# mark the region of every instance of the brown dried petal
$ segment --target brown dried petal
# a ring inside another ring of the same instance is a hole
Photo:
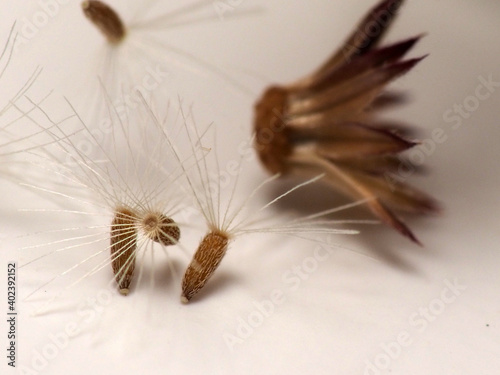
[[[408,71],[426,56],[392,64],[360,75],[308,97],[304,99],[295,98],[289,102],[289,113],[293,116],[321,111],[342,104],[347,101],[351,101],[360,96],[370,98],[366,102],[365,106],[371,102],[378,92],[382,89],[385,84]]]
[[[350,171],[344,170],[338,166],[318,156],[311,154],[310,152],[302,153],[296,152],[290,161],[291,165],[290,169],[293,170],[294,174],[310,177],[321,173],[325,174],[324,181],[345,195],[355,200],[367,200],[367,204],[370,209],[379,219],[416,243],[421,244],[418,240],[407,226],[390,210],[382,204],[372,186],[366,185],[361,181]]]
[[[397,157],[393,155],[377,155],[368,157],[363,156],[361,157],[357,156],[350,158],[345,158],[341,160],[335,160],[335,163],[342,168],[368,174],[379,175],[389,173],[397,173],[398,169],[401,165],[402,161]]]
[[[397,61],[405,55],[418,41],[422,37],[418,36],[399,42],[389,46],[372,51],[340,66],[327,74],[319,76],[305,89],[296,94],[302,96],[310,94],[338,84],[342,82],[364,74],[369,71]]]
[[[343,122],[336,124],[328,124],[330,123],[319,124],[315,127],[307,128],[294,128],[290,130],[290,139],[293,141],[297,140],[321,142],[342,141],[348,142],[353,141],[372,143],[380,142],[387,143],[395,143],[401,146],[396,148],[406,149],[416,144],[406,140],[390,130],[357,122]]]
[[[338,65],[350,60],[357,55],[362,55],[369,51],[371,48],[375,47],[385,34],[395,18],[399,9],[404,0],[387,0],[380,3],[368,12],[364,19],[358,25],[355,30],[347,39],[340,50],[339,50],[318,70],[317,74],[323,74],[336,68]]]
[[[439,206],[435,200],[419,190],[393,178],[388,174],[378,176],[352,172],[352,175],[362,184],[366,186],[382,201],[389,207],[396,210],[416,214],[427,214],[439,211]]]
[[[364,129],[356,133],[365,133],[366,137],[346,136],[333,137],[329,138],[325,137],[316,139],[317,144],[315,149],[318,154],[328,159],[332,160],[377,155],[393,154],[401,152],[410,148],[416,145],[416,143],[408,141],[391,132],[384,130],[372,128],[358,124],[349,124],[349,127],[357,130]]]

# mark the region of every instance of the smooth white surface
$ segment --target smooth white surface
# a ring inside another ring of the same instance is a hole
[[[19,304],[18,364],[31,368],[39,364],[39,374],[87,374],[91,372],[117,374],[306,374],[498,374],[500,370],[500,240],[497,217],[500,212],[499,128],[498,121],[500,90],[498,86],[456,130],[442,116],[475,94],[482,77],[500,82],[500,6],[497,1],[442,0],[438,1],[408,1],[385,41],[394,41],[424,32],[428,34],[410,55],[431,55],[393,87],[410,93],[410,102],[387,115],[419,127],[423,139],[432,137],[433,129],[442,128],[447,139],[425,158],[430,174],[411,180],[443,202],[445,209],[441,217],[408,221],[426,247],[420,249],[383,226],[365,228],[359,237],[337,237],[334,242],[369,257],[339,248],[300,279],[291,276],[297,266],[307,267],[319,244],[287,237],[259,235],[237,239],[201,299],[187,305],[180,304],[180,279],[173,280],[161,255],[155,264],[156,285],[142,283],[126,298],[103,289],[112,275],[101,271],[65,293],[48,314],[30,317],[30,313],[45,300],[43,295],[34,301]],[[253,103],[266,84],[290,82],[313,70],[339,45],[374,1],[263,2],[246,0],[235,11],[260,7],[258,14],[152,33],[156,37],[189,51],[241,80],[249,92],[243,92],[192,61],[170,52],[164,52],[174,64],[162,93],[193,103],[199,124],[213,121],[230,141],[219,140],[223,160],[235,159],[235,145],[250,134]],[[67,95],[79,109],[92,109],[91,85],[104,52],[102,37],[84,20],[78,3],[64,5],[14,59],[10,72],[24,78],[39,63],[45,68],[35,92],[45,92],[56,87],[57,93]],[[2,181],[2,231],[10,237],[2,239],[1,274],[4,281],[7,260],[27,261],[16,249],[26,241],[15,237],[47,229],[69,227],[65,219],[15,212],[18,207],[46,207],[36,195]],[[74,264],[75,257],[56,257],[18,273],[24,294]],[[2,36],[17,14],[19,28],[41,8],[37,3],[27,8],[2,13]],[[61,342],[52,359],[40,360],[40,354],[50,358],[54,337],[62,337],[67,325],[76,327],[80,334]],[[255,164],[244,178],[264,179],[265,173]],[[263,315],[257,305],[274,297],[277,302]],[[310,202],[313,207],[324,208],[324,189]],[[49,284],[47,296],[63,289],[64,280]],[[193,250],[201,232],[186,237],[185,246]],[[187,259],[174,256],[178,275],[182,275]],[[290,184],[266,191],[269,199]],[[50,235],[41,235],[28,240],[50,242]],[[227,345],[229,334],[242,339],[233,345]],[[14,373],[1,361],[2,373]],[[449,283],[463,285],[465,289],[450,289]],[[257,327],[242,331],[249,320]],[[116,10],[127,6],[115,0]],[[88,299],[100,297],[102,302],[92,303]],[[136,8],[122,10],[133,16]],[[326,200],[328,205],[337,204],[334,198]],[[313,193],[301,192],[301,196],[310,198]],[[3,287],[0,301],[7,301]],[[215,14],[210,4],[206,14]],[[4,322],[0,334],[8,329]]]

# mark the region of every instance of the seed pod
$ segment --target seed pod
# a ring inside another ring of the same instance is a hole
[[[137,230],[135,224],[135,216],[133,212],[126,208],[119,208],[116,212],[111,225],[111,256],[113,272],[121,294],[128,295],[130,285],[135,267],[135,260],[137,244]]]
[[[404,59],[405,54],[417,43],[420,37],[414,37],[386,47],[377,47],[378,43],[394,19],[403,0],[386,0],[381,2],[370,11],[341,48],[333,54],[331,58],[311,74],[289,85],[278,86],[274,85],[266,90],[256,104],[254,126],[255,138],[254,145],[263,166],[272,174],[291,175],[308,178],[324,172],[324,181],[340,193],[356,200],[365,200],[372,213],[384,222],[414,242],[420,243],[412,232],[393,211],[421,214],[433,213],[439,209],[438,204],[429,196],[406,184],[396,173],[400,164],[399,154],[419,144],[403,137],[396,127],[383,126],[375,116],[379,95],[388,83],[411,70],[422,58]],[[367,33],[374,25],[379,27],[379,33]]]
[[[119,44],[124,38],[126,34],[125,26],[116,12],[106,4],[100,1],[94,0],[89,0],[87,1],[83,1],[81,5],[84,13],[89,20],[100,30],[111,44]]]
[[[203,238],[194,256],[185,273],[182,284],[182,292],[181,301],[185,303],[189,302],[193,296],[199,292],[210,278],[219,265],[226,252],[228,247],[229,237],[225,233],[218,231],[212,231]]]

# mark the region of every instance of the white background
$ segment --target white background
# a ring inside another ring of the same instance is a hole
[[[235,240],[228,255],[202,297],[187,306],[179,302],[179,281],[165,275],[154,287],[143,285],[126,298],[103,289],[112,274],[101,272],[65,292],[48,314],[30,315],[44,298],[19,304],[18,364],[41,374],[87,374],[91,372],[114,374],[308,374],[497,374],[500,370],[500,258],[499,213],[500,161],[498,113],[500,94],[498,87],[455,128],[443,116],[457,104],[472,103],[482,76],[500,82],[500,4],[496,1],[408,1],[387,37],[388,42],[423,33],[427,34],[410,55],[431,54],[393,87],[410,93],[408,103],[388,115],[419,127],[421,139],[430,138],[434,129],[442,128],[447,138],[425,157],[430,173],[411,181],[439,199],[445,207],[442,216],[408,221],[425,246],[420,248],[383,226],[363,228],[358,237],[336,237],[335,242],[354,251],[337,248],[300,280],[289,278],[295,268],[305,266],[319,244],[286,237],[256,235]],[[245,92],[192,60],[170,51],[162,51],[170,65],[168,82],[161,88],[173,101],[179,96],[195,106],[199,123],[215,122],[225,135],[219,152],[225,161],[236,157],[235,145],[250,134],[253,103],[267,84],[291,82],[316,68],[339,45],[374,1],[245,1],[220,21],[210,2],[204,12],[215,20],[174,29],[154,30],[150,33],[220,68],[248,88]],[[51,18],[15,55],[9,70],[8,84],[20,82],[40,63],[45,71],[34,89],[37,93],[55,89],[57,95],[67,95],[78,109],[92,111],[92,80],[101,73],[100,62],[105,50],[102,38],[81,14],[79,3],[59,5]],[[2,211],[1,281],[5,286],[7,260],[26,261],[16,249],[22,241],[17,237],[43,229],[48,216],[21,214],[16,208],[44,206],[37,196],[5,181],[1,183]],[[18,270],[25,293],[82,258],[78,254],[76,259],[54,257],[39,266]],[[1,32],[5,37],[16,16],[21,37],[23,28],[41,9],[42,0],[26,7],[8,2],[13,11],[2,11]],[[336,198],[325,198],[328,191],[318,188],[299,193],[314,209],[337,204]],[[114,1],[115,8],[130,19],[140,7],[130,1]],[[150,14],[162,14],[178,7],[179,0],[165,5],[152,1]],[[281,297],[263,316],[258,306],[278,292]],[[245,178],[263,179],[266,174],[253,164]],[[267,191],[268,200],[290,185],[285,183]],[[64,288],[57,281],[47,286],[48,295]],[[3,355],[0,363],[1,373],[13,373]],[[65,328],[76,328],[79,334],[66,341]],[[69,225],[56,216],[49,218],[53,227]],[[2,349],[6,344],[7,324],[1,323]],[[186,247],[195,248],[197,236],[186,237]],[[105,295],[112,299],[91,304],[86,300]],[[187,259],[179,258],[176,266],[181,274]],[[59,337],[60,349],[52,350],[54,337]],[[453,293],[449,283],[465,286]],[[228,346],[229,336],[242,339]],[[115,73],[135,75],[124,68]],[[151,53],[152,66],[159,53]],[[0,301],[7,301],[3,287]],[[298,199],[282,203],[286,208]]]

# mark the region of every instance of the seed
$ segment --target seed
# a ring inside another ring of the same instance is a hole
[[[121,208],[116,210],[114,218],[111,225],[111,256],[113,272],[121,294],[128,295],[130,285],[135,267],[135,260],[137,244],[137,230],[134,224],[135,220],[135,216],[133,212],[126,208]]]
[[[189,302],[195,294],[199,292],[210,278],[219,265],[227,250],[229,239],[228,235],[220,231],[211,231],[203,238],[194,256],[185,273],[182,284],[182,292],[181,301],[185,303]]]
[[[178,226],[175,221],[161,213],[150,213],[145,216],[142,221],[142,228],[146,236],[155,242],[160,243],[166,246],[175,245],[179,241],[180,237],[180,230]]]
[[[106,4],[100,1],[94,0],[82,1],[82,8],[85,15],[104,35],[110,44],[119,44],[124,39],[126,32],[124,24],[116,12]]]

